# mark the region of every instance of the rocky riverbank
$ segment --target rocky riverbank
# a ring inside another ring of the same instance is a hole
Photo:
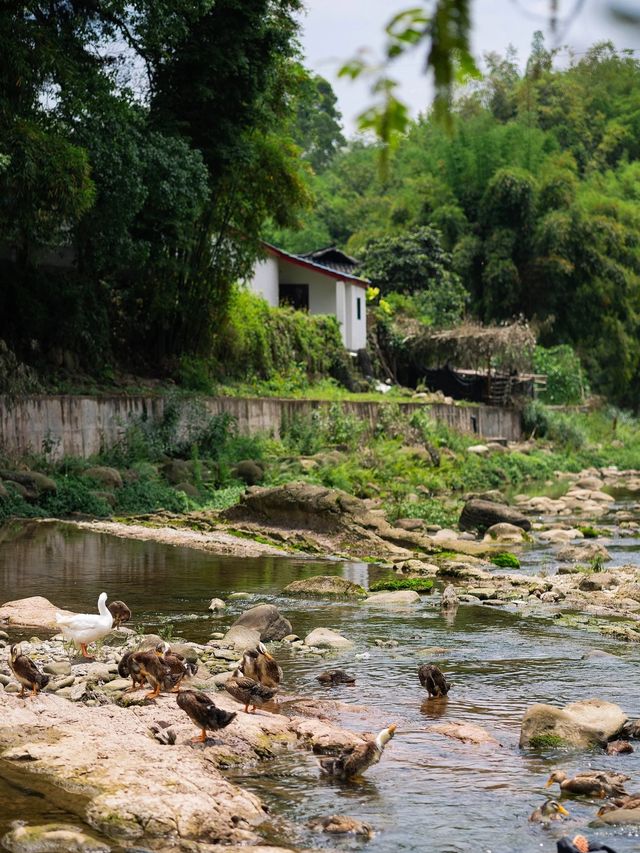
[[[190,686],[208,691],[219,707],[240,712],[230,725],[204,744],[190,743],[196,731],[171,694],[161,694],[157,700],[148,700],[140,693],[126,693],[131,682],[118,677],[116,662],[126,648],[152,646],[160,638],[118,631],[107,640],[122,646],[103,645],[99,661],[91,663],[69,659],[59,640],[24,642],[23,647],[52,678],[45,692],[32,699],[20,698],[6,663],[8,647],[0,664],[0,762],[19,771],[21,783],[63,798],[66,806],[107,840],[126,847],[143,845],[152,850],[209,853],[212,844],[241,845],[260,843],[259,827],[267,815],[259,798],[226,781],[220,769],[252,763],[297,748],[326,752],[362,741],[360,737],[330,723],[336,703],[310,702],[289,697],[256,714],[245,714],[231,697],[217,689],[238,661],[240,653],[227,643],[173,645],[175,649],[200,662],[200,667]]]

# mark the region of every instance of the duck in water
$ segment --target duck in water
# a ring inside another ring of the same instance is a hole
[[[350,779],[361,775],[370,767],[379,762],[386,745],[392,738],[397,728],[397,724],[392,724],[378,733],[376,737],[349,747],[336,756],[322,756],[318,758],[321,772],[327,775],[343,779]]]

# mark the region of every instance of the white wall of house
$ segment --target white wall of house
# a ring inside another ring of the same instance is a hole
[[[366,288],[355,284],[346,282],[347,328],[347,348],[352,351],[364,348],[366,347],[367,332],[366,315]],[[360,301],[359,308],[358,312],[358,300]],[[360,316],[358,320],[358,313]]]
[[[247,282],[250,290],[262,296],[272,306],[279,305],[279,284],[306,284],[309,289],[309,313],[335,316],[340,325],[343,344],[351,351],[366,347],[366,289],[349,282],[338,281],[318,271],[309,269],[281,258],[270,256],[256,263],[253,278]],[[360,299],[360,320],[358,316],[357,299]]]
[[[279,305],[279,267],[278,260],[274,257],[269,256],[265,259],[258,261],[255,266],[252,280],[248,281],[248,285],[250,290],[263,297],[271,306],[276,307]]]

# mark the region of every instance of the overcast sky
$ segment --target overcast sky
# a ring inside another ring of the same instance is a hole
[[[372,102],[364,83],[337,79],[336,72],[339,65],[363,48],[379,51],[383,42],[384,26],[396,11],[413,5],[411,0],[305,0],[306,12],[302,19],[302,43],[307,65],[330,80],[338,97],[346,132],[351,133],[355,126],[355,117]],[[533,32],[541,28],[551,46],[552,37],[548,30],[549,0],[472,0],[474,54],[479,61],[483,53],[491,51],[503,52],[510,42],[516,47],[522,60],[527,58]],[[636,48],[640,57],[640,28],[620,21],[610,14],[609,6],[639,8],[640,0],[584,0],[582,9],[569,26],[559,23],[560,44],[569,46],[577,52],[585,51],[594,42],[610,38],[618,48]],[[392,75],[401,83],[400,95],[416,115],[428,106],[431,91],[428,78],[422,73],[425,52],[424,48],[395,64]],[[559,0],[560,16],[580,4],[578,0]]]

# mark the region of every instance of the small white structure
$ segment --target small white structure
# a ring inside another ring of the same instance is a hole
[[[357,262],[337,249],[327,249],[301,256],[290,254],[269,244],[264,244],[267,257],[257,261],[251,278],[247,283],[250,290],[260,295],[272,306],[288,304],[297,309],[306,310],[311,314],[325,314],[335,316],[340,324],[342,339],[347,350],[354,351],[366,347],[367,322],[366,317],[366,290],[369,282],[365,279],[352,274],[347,270],[356,266]]]

